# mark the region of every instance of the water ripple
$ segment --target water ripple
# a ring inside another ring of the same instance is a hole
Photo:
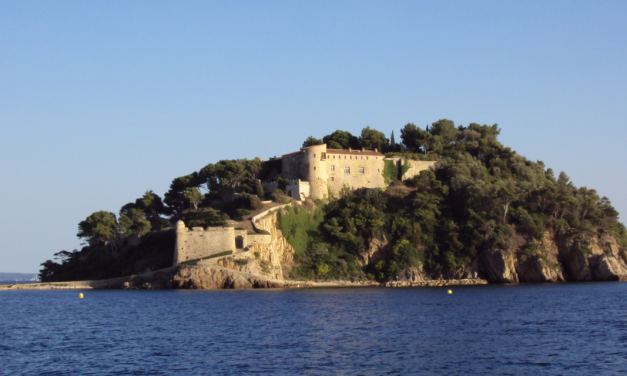
[[[596,283],[588,284],[458,287],[452,296],[445,293],[447,288],[286,290],[250,291],[86,291],[84,299],[78,299],[76,291],[0,291],[0,375],[162,375],[319,374],[338,375],[426,374],[579,375],[627,374],[627,283]]]

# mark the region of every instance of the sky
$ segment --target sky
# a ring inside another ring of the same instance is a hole
[[[400,129],[410,121],[423,127],[445,117],[460,125],[497,123],[502,130],[500,141],[533,161],[540,160],[556,172],[565,171],[576,185],[592,188],[610,199],[619,212],[627,213],[625,162],[627,158],[627,1],[342,1],[34,1],[0,1],[0,236],[0,272],[38,273],[41,264],[60,250],[80,249],[81,242],[76,236],[78,223],[96,210],[117,211],[150,189],[163,196],[172,180],[223,159],[270,157],[296,151],[310,134],[318,138],[339,129],[358,135],[366,125],[400,139]]]

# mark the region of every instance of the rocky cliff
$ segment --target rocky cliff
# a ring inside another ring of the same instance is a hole
[[[277,214],[281,207],[276,207],[262,213],[251,219],[255,229],[259,231],[266,231],[271,234],[271,239],[270,243],[264,244],[255,244],[248,246],[245,252],[222,258],[216,261],[217,264],[226,268],[278,281],[282,281],[293,265],[293,260],[294,250],[282,233],[276,226]]]
[[[507,249],[496,249],[492,248],[484,249],[478,257],[477,272],[491,282],[497,283],[587,281],[620,281],[627,280],[627,255],[612,236],[606,233],[599,235],[593,233],[581,235],[545,233],[542,241],[527,242],[519,234],[514,234],[507,242]]]

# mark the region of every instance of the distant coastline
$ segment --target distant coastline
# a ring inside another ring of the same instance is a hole
[[[0,273],[0,284],[11,283],[15,283],[16,281],[19,283],[31,283],[40,281],[37,273]]]

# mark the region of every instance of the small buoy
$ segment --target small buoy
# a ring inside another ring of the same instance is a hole
[[[447,292],[448,294],[452,294],[452,290],[449,289]]]
[[[79,297],[81,300],[84,296],[83,293],[79,293]]]

